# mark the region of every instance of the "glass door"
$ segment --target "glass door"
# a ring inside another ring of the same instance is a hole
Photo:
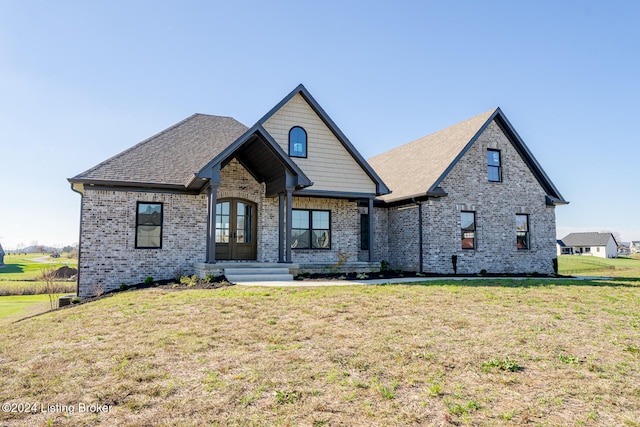
[[[248,201],[236,199],[219,201],[216,206],[216,228],[215,232],[216,246],[216,259],[223,260],[256,260],[256,227],[257,223],[256,218],[256,205]]]

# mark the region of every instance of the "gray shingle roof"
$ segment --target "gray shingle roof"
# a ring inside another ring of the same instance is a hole
[[[84,172],[70,179],[71,182],[113,182],[186,186],[193,177],[197,173],[213,158],[240,137],[249,128],[232,118],[200,114],[194,114],[186,119]]]
[[[582,246],[606,246],[612,236],[611,233],[585,232],[580,232],[578,233],[571,233],[566,236],[561,240],[564,245],[569,247]]]
[[[456,159],[496,110],[494,109],[447,128],[391,150],[371,158],[368,162],[392,191],[392,193],[378,198],[388,202],[405,199],[426,194]]]

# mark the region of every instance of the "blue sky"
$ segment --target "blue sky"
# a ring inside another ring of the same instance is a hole
[[[231,116],[250,126],[298,84],[302,82],[366,158],[491,109],[499,105],[570,205],[557,208],[558,237],[572,231],[617,231],[624,240],[640,240],[638,173],[640,138],[636,128],[640,120],[640,3],[627,1],[429,1],[359,2],[324,0],[320,2],[290,1],[68,1],[3,0],[0,4],[0,243],[7,248],[32,244],[68,244],[78,241],[80,199],[65,180],[196,112]]]

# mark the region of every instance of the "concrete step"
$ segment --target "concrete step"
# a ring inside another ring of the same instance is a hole
[[[231,275],[225,273],[225,276],[228,281],[232,283],[247,282],[277,281],[293,281],[293,275],[289,274],[257,274]]]
[[[224,268],[224,274],[228,281],[233,283],[246,282],[279,281],[293,281],[293,275],[289,274],[289,267],[262,266],[254,267],[249,267],[245,266],[239,267],[232,267]]]
[[[263,275],[268,274],[289,274],[289,267],[257,267],[253,268],[237,267],[230,267],[224,269],[225,275],[248,275],[259,274]]]

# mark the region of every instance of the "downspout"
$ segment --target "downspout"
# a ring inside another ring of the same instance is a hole
[[[80,222],[78,244],[78,268],[76,284],[76,296],[80,297],[80,291],[79,287],[80,283],[81,265],[80,265],[82,246],[81,242],[82,242],[83,218],[83,209],[84,199],[83,192],[79,191],[80,190],[75,189],[73,183],[71,183],[71,187],[72,191],[77,193],[81,195],[80,218]]]

